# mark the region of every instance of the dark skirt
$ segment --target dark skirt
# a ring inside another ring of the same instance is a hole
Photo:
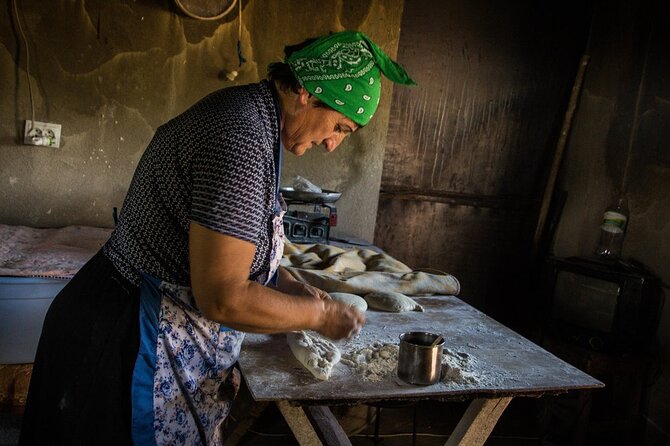
[[[133,370],[139,347],[139,289],[121,276],[111,263],[102,253],[98,253],[85,265],[55,298],[46,315],[33,369],[20,437],[19,445],[131,445],[131,386]]]

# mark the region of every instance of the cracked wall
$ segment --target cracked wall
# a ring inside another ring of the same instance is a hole
[[[112,226],[112,207],[120,208],[136,165],[156,128],[214,90],[263,80],[267,65],[282,58],[284,46],[333,31],[355,28],[365,32],[392,56],[396,54],[403,0],[336,0],[317,2],[306,0],[281,1],[243,0],[241,40],[245,62],[240,68],[236,47],[239,23],[236,8],[220,20],[204,21],[184,16],[170,1],[140,2],[129,0],[48,1],[29,0],[17,2],[22,25],[28,44],[35,120],[62,124],[62,141],[59,149],[21,145],[24,121],[32,116],[25,47],[17,25],[12,0],[5,0],[0,15],[0,159],[0,219],[2,223],[46,227],[73,225]],[[287,186],[297,173],[328,189],[341,191],[343,196],[337,203],[339,219],[335,235],[350,235],[372,240],[391,95],[391,84],[385,81],[379,110],[371,124],[351,138],[331,155],[317,148],[301,159],[286,155],[282,183]],[[234,69],[240,72],[233,82],[226,80],[225,73]]]

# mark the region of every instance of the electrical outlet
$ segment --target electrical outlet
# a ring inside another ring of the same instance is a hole
[[[37,121],[26,120],[25,124],[24,139],[24,144],[51,147],[56,148],[60,147],[61,129],[61,124],[46,123]]]

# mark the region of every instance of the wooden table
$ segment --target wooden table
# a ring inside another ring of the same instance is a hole
[[[366,324],[360,334],[352,340],[336,342],[344,355],[373,344],[399,344],[399,334],[410,331],[427,331],[442,334],[445,338],[445,355],[460,360],[462,374],[444,373],[441,381],[431,386],[417,386],[404,383],[392,372],[380,381],[367,381],[342,362],[336,365],[328,381],[318,381],[295,359],[286,343],[285,335],[246,335],[239,361],[242,372],[254,400],[276,402],[300,445],[350,443],[327,406],[388,401],[409,401],[425,399],[472,401],[446,444],[482,445],[513,397],[563,393],[572,390],[602,387],[602,383],[563,361],[452,295],[415,298],[424,308],[425,312],[389,313],[368,310]]]

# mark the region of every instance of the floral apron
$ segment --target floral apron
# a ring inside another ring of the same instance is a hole
[[[239,372],[233,366],[237,361],[245,333],[224,326],[203,317],[197,307],[190,288],[174,285],[144,274],[140,295],[140,347],[133,374],[132,391],[132,438],[135,445],[210,445],[221,444],[222,424],[229,413],[240,382]],[[277,172],[277,191],[269,271],[257,280],[262,284],[276,283],[277,271],[283,252],[284,240],[283,221],[286,205],[279,192],[281,147]]]

